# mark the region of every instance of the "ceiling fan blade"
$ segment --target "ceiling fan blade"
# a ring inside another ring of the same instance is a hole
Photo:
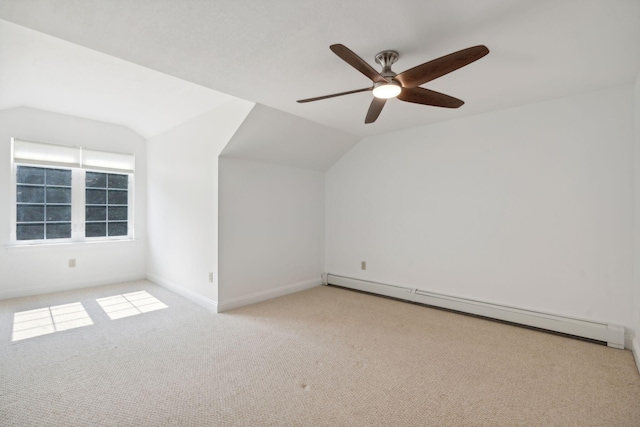
[[[374,97],[371,103],[365,119],[365,124],[367,124],[375,122],[383,108],[387,100],[383,98],[378,98]]]
[[[329,98],[341,96],[356,93],[368,91],[370,91],[374,88],[370,87],[368,88],[359,89],[345,92],[344,92],[328,95],[312,98],[299,100],[296,102],[300,103],[303,103],[315,101]]]
[[[401,83],[403,87],[410,88],[416,87],[420,85],[440,77],[467,65],[487,55],[490,52],[486,46],[480,45],[458,51],[414,67],[399,74],[394,78]]]
[[[382,75],[352,51],[342,44],[335,44],[330,46],[330,49],[338,56],[350,65],[359,71],[374,82],[389,82]]]
[[[464,104],[464,101],[442,93],[419,87],[413,88],[403,88],[401,93],[396,97],[402,101],[420,104],[448,108],[458,108]]]

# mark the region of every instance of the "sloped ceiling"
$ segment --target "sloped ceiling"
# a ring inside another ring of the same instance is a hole
[[[0,21],[0,111],[24,106],[126,126],[146,138],[158,135],[206,112],[221,108],[229,108],[238,98],[102,53],[5,21]],[[355,136],[263,105],[255,105],[237,130],[224,152],[224,156],[323,171],[327,169],[360,139]]]
[[[640,51],[640,3],[636,0],[548,0],[526,1],[502,0],[457,0],[437,1],[411,0],[330,0],[210,1],[146,0],[124,1],[100,0],[4,0],[0,5],[0,17],[37,30],[227,94],[258,103],[358,136],[366,136],[623,84],[632,84],[637,74]],[[307,104],[297,104],[294,100],[369,86],[368,80],[347,65],[327,48],[332,43],[343,43],[372,64],[375,54],[384,49],[396,49],[401,56],[394,69],[398,72],[454,51],[483,43],[492,51],[486,58],[430,83],[426,87],[461,98],[467,103],[458,110],[448,110],[394,101],[390,101],[375,124],[362,123],[372,95],[368,92]]]
[[[229,101],[234,97],[135,64],[4,21],[0,19],[0,110],[24,106],[126,126],[146,138],[158,134]]]
[[[258,104],[252,110],[221,153],[222,157],[231,157],[297,167],[321,171],[326,170],[358,142],[359,138],[314,122]]]

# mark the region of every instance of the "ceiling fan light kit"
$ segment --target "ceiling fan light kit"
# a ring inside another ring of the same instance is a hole
[[[467,48],[422,64],[398,74],[392,71],[391,67],[399,58],[398,52],[390,50],[382,51],[376,55],[375,61],[383,67],[380,73],[344,45],[334,44],[329,47],[339,57],[367,77],[373,82],[373,86],[366,88],[300,100],[296,102],[304,103],[361,92],[372,91],[374,97],[371,103],[365,119],[365,123],[372,123],[376,120],[385,104],[387,99],[396,97],[402,101],[445,108],[459,108],[465,102],[451,96],[420,87],[421,85],[465,66],[483,57],[489,53],[488,47],[481,45]]]
[[[373,90],[373,96],[379,98],[386,99],[393,98],[397,96],[401,93],[402,89],[400,84],[394,80],[389,83],[375,83]]]

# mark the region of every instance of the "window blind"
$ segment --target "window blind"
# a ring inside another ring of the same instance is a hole
[[[79,147],[73,147],[49,144],[13,139],[13,155],[14,161],[20,163],[25,162],[33,164],[57,166],[76,167],[81,167],[81,152]]]
[[[135,156],[132,154],[115,153],[82,148],[82,167],[86,169],[129,173],[133,173],[135,168]]]
[[[133,173],[135,169],[135,156],[132,154],[118,153],[96,150],[80,147],[75,147],[29,141],[13,138],[13,158],[15,163],[24,163],[48,166],[77,167],[91,170],[106,171],[125,173]]]

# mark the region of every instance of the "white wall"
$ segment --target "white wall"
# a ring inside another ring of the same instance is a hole
[[[217,263],[218,217],[218,166],[217,157],[254,105],[246,101],[234,100],[159,135],[150,138],[148,142],[148,213],[148,246],[147,275],[150,280],[197,300],[213,309],[218,299],[218,268]],[[213,282],[209,282],[209,273],[213,273]]]
[[[333,166],[326,174],[326,271],[346,276],[408,286],[474,299],[631,326],[633,322],[633,148],[634,142],[633,87],[627,86],[366,138]],[[360,260],[367,260],[367,271],[360,270]]]
[[[0,299],[57,291],[145,278],[146,202],[146,159],[145,140],[125,127],[27,108],[16,108],[0,112],[0,200],[9,200],[11,170],[10,165],[11,152],[10,147],[11,137],[65,145],[80,146],[103,150],[136,154],[135,196],[134,215],[135,241],[43,245],[15,248],[9,246],[10,213],[15,207],[4,204],[0,209],[0,258]],[[76,259],[76,268],[68,268],[68,259]]]
[[[635,137],[635,198],[634,221],[634,285],[635,289],[634,310],[635,342],[636,359],[640,370],[640,74],[639,72],[634,89],[635,100],[634,107]]]
[[[324,176],[323,172],[245,160],[221,157],[219,161],[220,189],[219,227],[220,263],[220,306],[224,310],[319,285],[323,262],[324,222]]]

